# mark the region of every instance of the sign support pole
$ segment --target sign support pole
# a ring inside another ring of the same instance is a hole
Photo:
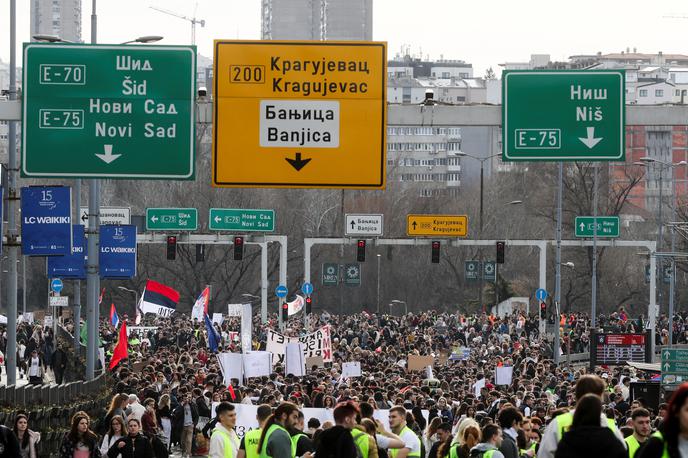
[[[592,292],[591,305],[591,328],[595,329],[596,325],[597,277],[597,234],[598,224],[597,220],[598,212],[598,175],[599,163],[595,162],[594,167],[593,199],[593,217],[594,221],[593,230],[593,241],[592,272],[592,283],[591,288]]]
[[[8,386],[16,384],[17,361],[16,357],[17,319],[17,289],[18,275],[17,268],[18,248],[16,240],[17,232],[16,228],[17,176],[16,131],[16,121],[9,121],[8,132],[9,138],[8,147],[9,160],[7,208],[8,222],[7,240],[9,264],[8,269],[8,284],[6,289],[8,310],[7,315],[7,346],[5,354],[6,359],[7,381]],[[16,100],[16,0],[10,0],[10,55],[9,78],[9,100]]]
[[[77,356],[80,354],[80,329],[81,325],[80,321],[81,313],[81,280],[77,279],[74,284],[74,349]],[[79,221],[79,217],[81,198],[81,179],[77,179],[75,182],[75,213],[77,224]]]
[[[267,317],[268,313],[267,309],[268,281],[268,242],[264,242],[259,245],[261,245],[261,323],[267,323]]]
[[[88,247],[87,278],[87,301],[88,333],[86,367],[86,380],[93,380],[95,376],[95,366],[97,355],[98,315],[98,295],[99,287],[98,262],[98,249],[99,187],[99,179],[89,179],[89,206]],[[97,25],[96,0],[92,0],[91,29],[91,44],[97,43]]]
[[[563,180],[563,162],[559,162],[558,167],[557,209],[556,236],[555,265],[555,323],[555,327],[553,347],[553,360],[555,364],[559,364],[560,333],[559,330],[559,312],[561,296],[561,238],[562,216],[562,202]]]

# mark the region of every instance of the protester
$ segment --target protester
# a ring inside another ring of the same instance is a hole
[[[639,458],[680,458],[688,456],[688,383],[683,383],[673,394],[668,404],[666,415],[658,431],[653,434],[639,453]]]
[[[625,438],[628,450],[628,458],[634,458],[638,452],[647,441],[652,433],[651,424],[651,416],[649,411],[643,408],[637,408],[632,411],[631,417],[633,432],[631,435]]]
[[[266,421],[258,443],[258,449],[261,457],[280,458],[292,458],[291,453],[292,446],[290,436],[287,429],[297,423],[299,410],[296,405],[288,402],[284,402],[277,407],[274,412]]]
[[[21,458],[37,458],[36,444],[40,441],[40,434],[29,429],[28,426],[28,416],[24,414],[18,414],[15,418],[13,431],[16,436],[19,443],[20,453],[18,456]]]
[[[115,458],[120,455],[123,458],[153,458],[155,457],[152,445],[150,439],[141,432],[141,421],[134,417],[128,419],[127,426],[128,435],[118,439],[110,448],[107,454],[108,458]]]
[[[128,434],[127,428],[123,418],[119,415],[116,415],[111,418],[108,431],[104,436],[100,448],[100,452],[102,456],[106,456],[110,448],[120,439],[124,437]],[[122,458],[120,454],[114,456],[114,458]]]
[[[478,458],[504,458],[504,455],[499,450],[503,439],[502,430],[499,426],[492,424],[488,424],[482,429],[481,434],[483,441],[471,449],[470,456]]]
[[[618,439],[608,425],[600,425],[600,417],[602,413],[602,400],[598,395],[589,393],[578,399],[570,430],[566,431],[558,445],[555,454],[555,458],[576,458],[597,456],[602,450],[606,458],[623,458],[627,456],[626,447]]]
[[[90,417],[84,411],[79,411],[72,417],[70,430],[64,435],[59,453],[60,458],[100,458],[100,450],[98,446],[98,437],[94,432],[90,430]],[[115,458],[116,454],[109,457]]]
[[[17,437],[11,429],[3,425],[0,425],[0,458],[15,458],[21,455],[20,446]]]
[[[258,405],[256,419],[259,425],[259,428],[247,431],[240,441],[239,450],[237,454],[237,458],[257,458],[259,454],[259,442],[266,423],[272,412],[270,406],[264,404],[259,406]]]
[[[239,440],[234,429],[236,422],[236,414],[234,405],[227,402],[221,402],[216,409],[216,414],[219,419],[219,423],[215,427],[211,437],[208,458],[228,458],[226,457],[236,458],[239,447]]]

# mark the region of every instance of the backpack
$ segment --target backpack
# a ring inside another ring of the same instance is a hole
[[[169,458],[169,452],[166,446],[162,440],[156,435],[152,435],[150,438],[151,445],[154,453],[154,458]]]

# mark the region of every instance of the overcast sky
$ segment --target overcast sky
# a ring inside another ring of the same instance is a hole
[[[553,60],[565,60],[569,55],[602,52],[616,52],[635,47],[641,52],[654,53],[659,52],[688,54],[688,19],[667,19],[665,15],[688,15],[688,3],[684,0],[658,0],[648,3],[619,0],[521,0],[472,1],[468,0],[374,0],[374,39],[388,42],[389,57],[393,57],[405,46],[409,46],[413,54],[422,54],[431,58],[461,59],[474,64],[476,77],[483,75],[486,68],[508,61],[528,61],[530,54],[550,54]],[[212,58],[212,39],[260,39],[260,0],[98,0],[98,41],[102,43],[116,43],[144,35],[158,34],[166,36],[161,44],[190,44],[190,26],[188,22],[150,9],[153,4],[192,17],[197,2],[196,16],[206,21],[206,28],[197,27],[197,47],[201,54]],[[7,62],[9,58],[9,0],[0,0],[0,59]],[[29,0],[17,0],[18,43],[29,40]],[[91,0],[82,0],[83,18],[83,39],[89,41]],[[18,48],[18,60],[22,54]]]

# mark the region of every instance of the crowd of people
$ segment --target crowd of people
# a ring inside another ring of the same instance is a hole
[[[433,458],[484,457],[488,458],[600,456],[602,451],[608,456],[688,456],[688,385],[678,389],[668,404],[630,398],[630,382],[650,380],[653,374],[627,366],[589,368],[553,364],[551,344],[538,334],[539,319],[521,314],[504,317],[427,312],[398,316],[363,314],[341,316],[312,315],[306,328],[301,318],[289,321],[283,334],[297,337],[329,324],[333,362],[310,368],[304,377],[286,373],[284,365],[276,364],[271,376],[225,382],[219,362],[208,348],[206,326],[178,313],[169,318],[148,315],[144,318],[145,332],[130,336],[129,356],[111,371],[112,403],[100,418],[91,419],[82,411],[72,418],[59,451],[60,458],[121,457],[162,457],[173,451],[183,456],[236,457],[352,457]],[[561,316],[562,349],[585,351],[589,344],[590,320],[584,313]],[[14,456],[33,457],[40,434],[29,429],[29,417],[17,418],[12,436],[18,439],[20,453]],[[239,320],[228,317],[218,328],[220,351],[240,352]],[[629,318],[623,310],[598,319],[599,326],[619,332],[643,330],[643,321]],[[255,317],[251,350],[266,349],[268,330],[277,328],[275,316],[264,325]],[[40,355],[52,336],[49,330],[24,326],[24,335]],[[237,411],[242,404],[256,406],[257,429],[237,428]],[[408,355],[434,356],[437,361],[430,371],[406,371]],[[99,333],[108,354],[117,341],[118,331],[103,320]],[[343,362],[360,361],[361,377],[342,377]],[[331,412],[331,422],[306,416],[306,408],[323,408]],[[675,319],[674,337],[678,343],[686,337],[685,317]],[[512,367],[508,383],[496,384],[497,368]],[[54,358],[41,364],[53,367]],[[660,326],[659,344],[665,332]],[[456,348],[466,349],[458,356]]]

